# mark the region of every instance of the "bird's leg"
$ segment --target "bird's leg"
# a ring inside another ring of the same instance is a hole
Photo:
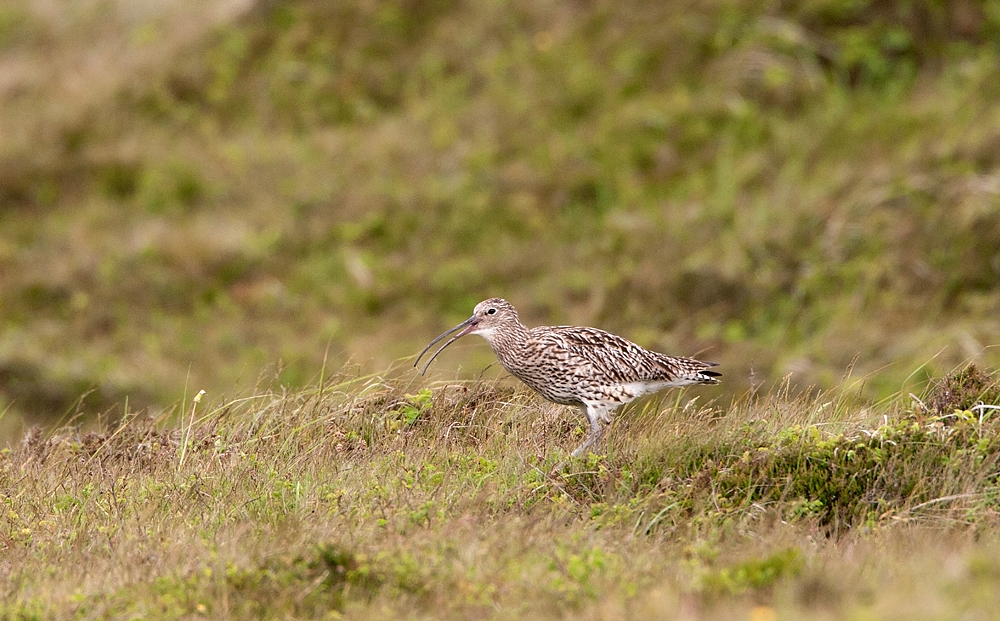
[[[592,410],[590,406],[583,406],[582,409],[587,418],[590,423],[590,433],[583,443],[576,449],[572,452],[572,457],[578,457],[591,446],[600,439],[603,432],[601,421],[601,415],[596,409]]]

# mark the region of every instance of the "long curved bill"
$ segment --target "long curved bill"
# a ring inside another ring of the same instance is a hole
[[[421,371],[421,375],[424,375],[432,362],[446,347],[456,340],[471,332],[479,323],[476,317],[474,315],[456,326],[446,331],[429,343],[418,356],[414,364],[415,368],[423,355],[433,346],[444,338],[460,329],[465,328],[460,332],[451,338],[432,355]]]

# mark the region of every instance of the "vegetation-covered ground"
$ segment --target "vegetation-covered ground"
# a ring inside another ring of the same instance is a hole
[[[313,389],[290,393],[266,392],[226,404],[192,399],[178,424],[136,417],[103,431],[36,433],[0,457],[1,519],[0,616],[13,619],[177,618],[540,619],[991,619],[1000,605],[999,412],[976,404],[1000,400],[1000,385],[974,368],[956,374],[924,396],[906,396],[863,409],[841,393],[795,399],[779,389],[728,405],[706,404],[691,392],[629,410],[616,420],[599,454],[559,464],[587,431],[582,416],[501,384],[474,382],[413,386],[374,376],[361,379],[353,368]]]
[[[19,416],[48,421],[70,411],[83,392],[86,412],[168,406],[188,388],[235,397],[254,387],[261,372],[293,387],[314,383],[324,357],[381,372],[469,313],[477,300],[498,294],[515,302],[527,323],[595,324],[671,354],[700,355],[723,363],[728,398],[745,392],[752,382],[791,376],[794,385],[832,388],[851,367],[870,398],[920,389],[924,381],[969,361],[995,367],[1000,339],[1000,109],[1000,9],[997,2],[633,2],[291,1],[226,0],[145,2],[8,0],[0,8],[0,401],[8,435],[23,432]],[[451,377],[476,376],[492,359],[487,347],[458,347],[434,369]]]
[[[1000,607],[998,381],[982,370],[1000,366],[1000,1],[663,1],[263,0],[6,0],[0,4],[0,437],[0,618],[193,618],[990,619]],[[585,431],[579,414],[540,401],[501,375],[481,341],[451,347],[424,380],[404,360],[490,295],[510,298],[527,322],[598,325],[660,351],[718,361],[724,382],[637,403],[620,414],[595,456],[564,461]]]

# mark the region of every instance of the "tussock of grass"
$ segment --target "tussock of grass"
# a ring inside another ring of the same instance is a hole
[[[269,617],[313,618],[333,613],[362,617],[559,618],[568,610],[587,618],[632,618],[697,610],[702,618],[732,618],[760,605],[797,618],[836,618],[925,602],[982,611],[996,605],[998,566],[990,555],[997,516],[997,420],[996,414],[929,416],[910,398],[865,407],[833,393],[792,398],[782,388],[726,407],[677,392],[673,403],[652,403],[621,413],[608,435],[607,451],[557,467],[585,431],[576,411],[541,403],[521,390],[489,382],[435,384],[427,388],[376,376],[356,379],[347,371],[314,389],[257,396],[219,405],[191,402],[177,422],[132,416],[108,431],[35,433],[0,458],[4,511],[0,518],[0,541],[5,548],[3,615],[52,618],[129,616],[238,618]],[[948,554],[949,575],[916,579],[921,567],[933,568]]]
[[[932,414],[945,415],[969,411],[981,404],[994,405],[1000,402],[1000,383],[975,365],[971,364],[959,371],[948,375],[933,384],[926,401],[926,406]]]

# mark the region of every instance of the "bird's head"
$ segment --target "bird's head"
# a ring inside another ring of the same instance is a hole
[[[472,324],[472,329],[466,333],[471,334],[478,334],[488,341],[492,342],[493,336],[497,329],[520,323],[516,309],[506,300],[499,298],[493,298],[483,301],[475,306],[472,317],[465,322]]]
[[[424,373],[434,359],[444,349],[454,341],[468,334],[477,334],[492,343],[497,330],[502,330],[505,326],[513,328],[521,325],[515,308],[506,300],[499,298],[491,298],[478,303],[475,307],[471,317],[440,335],[428,344],[418,357],[414,364],[415,367],[422,356],[434,345],[447,336],[457,331],[460,331],[450,339],[434,353],[421,372]]]

